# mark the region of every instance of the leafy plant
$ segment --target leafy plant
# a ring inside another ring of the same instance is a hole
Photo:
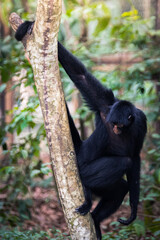
[[[71,239],[66,233],[62,233],[62,232],[58,230],[53,228],[53,229],[47,232],[43,231],[38,232],[34,231],[20,231],[16,228],[11,230],[4,229],[0,230],[0,234],[1,240],[28,240],[32,239],[37,240],[67,240]]]

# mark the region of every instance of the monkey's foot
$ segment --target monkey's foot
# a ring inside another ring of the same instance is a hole
[[[89,212],[91,208],[91,204],[87,202],[83,202],[85,203],[83,204],[79,207],[75,209],[75,212],[80,213],[83,217],[85,215]]]

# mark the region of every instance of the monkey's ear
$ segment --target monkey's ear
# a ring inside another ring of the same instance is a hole
[[[107,121],[106,120],[106,114],[102,112],[100,112],[100,115],[103,122]]]
[[[133,121],[135,117],[134,116],[130,114],[128,117],[128,121],[132,122]]]

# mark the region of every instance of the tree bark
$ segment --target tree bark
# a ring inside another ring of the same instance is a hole
[[[59,27],[61,12],[61,0],[38,0],[36,19],[33,30],[31,35],[27,34],[22,41],[25,47],[25,49],[28,55],[33,69],[35,81],[43,114],[49,149],[52,163],[54,168],[54,172],[61,202],[64,213],[72,239],[80,240],[84,239],[89,240],[95,240],[96,238],[93,222],[89,214],[84,217],[74,212],[76,208],[81,205],[84,201],[82,186],[79,177],[76,164],[76,159],[69,128],[65,105],[64,96],[60,79],[57,54],[57,38]],[[14,31],[23,22],[18,15],[13,12],[10,17],[10,22]]]

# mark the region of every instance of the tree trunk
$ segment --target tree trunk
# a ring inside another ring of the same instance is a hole
[[[143,13],[144,17],[145,18],[149,18],[151,14],[151,0],[143,0],[143,4],[144,14]]]
[[[76,213],[75,214],[75,209],[83,203],[84,199],[82,187],[77,170],[75,153],[73,147],[67,117],[63,91],[60,79],[57,54],[57,38],[59,27],[61,12],[61,0],[38,0],[36,19],[33,30],[31,35],[26,35],[23,40],[23,43],[28,54],[33,69],[35,81],[38,93],[43,114],[49,149],[52,163],[54,168],[54,172],[58,188],[60,198],[62,206],[72,239],[80,240],[84,239],[89,240],[96,240],[95,232],[92,220],[89,214],[84,217]],[[10,17],[10,23],[15,31],[22,21],[17,14],[12,13]]]

